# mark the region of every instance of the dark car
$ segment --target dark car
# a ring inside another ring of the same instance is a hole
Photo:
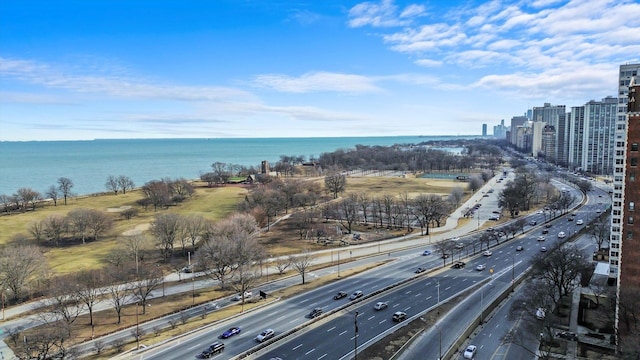
[[[549,230],[545,229],[543,231],[542,229],[542,234],[548,234],[549,232]]]
[[[405,312],[399,311],[397,312],[395,312],[392,317],[393,321],[398,322],[402,321],[406,319],[407,315]]]
[[[308,315],[308,317],[312,319],[321,315],[322,315],[323,311],[322,308],[314,308]]]
[[[576,333],[565,331],[561,331],[563,332],[558,332],[555,334],[556,336],[557,337],[569,340],[576,341],[578,340],[578,337]]]
[[[516,249],[516,251],[523,251],[524,250],[523,246],[517,246]]]
[[[223,332],[220,337],[224,339],[225,339],[240,333],[241,332],[241,328],[239,327],[233,327]]]
[[[427,269],[424,267],[420,267],[416,269],[415,272],[416,273],[421,273],[426,271]]]
[[[225,346],[222,342],[215,342],[212,344],[200,354],[204,358],[208,358],[215,354],[221,353],[224,350]]]
[[[553,227],[552,226],[552,224],[550,223],[548,223],[544,226],[547,228]]]
[[[450,255],[448,254],[444,254],[440,257],[443,259],[445,259],[449,258]]]
[[[336,295],[334,295],[333,299],[336,300],[346,297],[348,295],[347,293],[343,291],[339,291]]]
[[[452,268],[458,269],[466,267],[465,266],[465,262],[460,261],[456,261],[452,266]]]

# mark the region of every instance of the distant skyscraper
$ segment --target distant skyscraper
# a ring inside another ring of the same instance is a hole
[[[487,136],[487,124],[482,124],[482,136]]]
[[[529,119],[525,116],[515,116],[511,118],[510,133],[510,137],[509,142],[514,145],[517,145],[518,140],[517,142],[518,137],[517,132],[518,127],[524,125],[528,120]]]
[[[558,160],[558,145],[560,144],[565,145],[564,139],[559,139],[560,134],[565,135],[564,128],[561,132],[559,126],[562,121],[565,126],[566,113],[566,109],[565,105],[552,105],[549,103],[545,103],[543,107],[534,107],[532,114],[533,117],[532,122],[541,121],[553,127],[556,131],[556,150],[555,148],[553,158]]]

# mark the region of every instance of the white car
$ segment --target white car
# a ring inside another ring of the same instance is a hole
[[[455,237],[451,238],[452,241],[456,242],[460,240],[460,237]]]
[[[473,359],[476,353],[477,349],[478,348],[474,345],[469,345],[465,350],[463,354],[463,357],[466,359]]]
[[[545,239],[545,236],[541,236],[543,235],[539,236],[538,235],[537,241],[545,241],[546,237]]]
[[[269,328],[260,333],[255,339],[259,342],[263,342],[273,337],[275,334],[274,330]]]
[[[386,302],[377,302],[374,307],[375,310],[382,310],[388,307],[388,303]]]
[[[244,299],[246,300],[251,298],[252,296],[252,292],[250,291],[246,291],[244,294]],[[236,294],[231,300],[238,301],[242,300],[242,294]]]
[[[492,254],[492,252],[488,250],[483,252],[483,256],[491,256]]]
[[[583,220],[580,219],[576,221],[576,225],[582,225],[584,223]]]
[[[363,292],[359,290],[355,292],[349,297],[350,300],[354,300],[363,296]]]
[[[540,307],[536,310],[535,314],[536,318],[540,320],[543,320],[546,316],[546,311],[544,308]]]
[[[558,233],[558,238],[565,238],[566,236],[566,234],[565,233],[561,231],[561,232]]]
[[[481,264],[479,265],[477,265],[476,269],[477,271],[481,271],[485,269],[486,267],[485,265]]]

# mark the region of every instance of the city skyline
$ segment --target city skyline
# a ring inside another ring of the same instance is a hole
[[[58,3],[39,1],[4,2],[0,7],[0,110],[0,140],[81,140],[99,138],[282,137],[432,135],[480,135],[483,123],[495,124],[546,103],[580,106],[591,100],[616,95],[619,65],[638,61],[640,51],[640,4],[633,1],[563,1],[559,0],[515,1],[375,1],[271,2],[222,0],[214,2],[157,1],[151,9],[148,2],[66,1]]]

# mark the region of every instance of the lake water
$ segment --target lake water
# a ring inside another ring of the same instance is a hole
[[[311,157],[341,149],[351,149],[358,145],[375,145],[388,146],[396,144],[415,144],[432,140],[468,139],[474,136],[398,136],[394,137],[343,137],[321,138],[265,138],[201,139],[136,139],[118,140],[66,141],[0,142],[0,194],[10,195],[23,186],[43,193],[61,177],[68,177],[74,182],[73,192],[77,194],[87,194],[105,191],[105,181],[109,175],[125,175],[130,177],[138,187],[151,180],[167,177],[193,179],[199,178],[200,174],[211,170],[210,165],[215,162],[259,167],[261,161],[266,160],[273,164],[283,155]]]

